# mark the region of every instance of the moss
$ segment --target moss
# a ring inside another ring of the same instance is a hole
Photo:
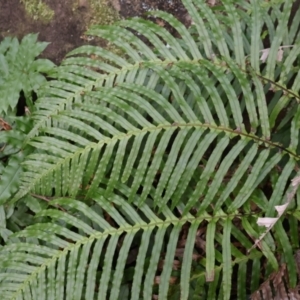
[[[21,0],[25,7],[25,9],[29,16],[34,20],[39,20],[43,22],[44,23],[48,23],[52,20],[54,15],[54,11],[46,4],[42,1],[40,0]]]
[[[87,31],[92,25],[110,25],[122,19],[119,14],[106,0],[87,0],[88,6],[88,14],[86,20],[86,27]],[[107,42],[105,48],[110,51],[118,55],[122,56],[123,50],[118,47],[112,43]],[[73,11],[75,11],[78,4],[78,0],[76,0],[74,4]],[[83,36],[88,41],[90,37],[83,35]],[[109,62],[104,60],[102,61]]]
[[[90,25],[99,24],[105,25],[112,24],[121,19],[118,13],[112,6],[108,4],[107,0],[87,0],[89,8],[89,15],[90,17],[87,23],[87,29]],[[53,18],[54,12],[44,1],[40,0],[20,0],[24,5],[26,11],[30,17],[34,20],[39,20],[45,23],[49,23]],[[71,6],[73,6],[73,11],[77,10],[78,6],[78,0],[74,0],[73,5],[70,3]]]
[[[119,56],[124,56],[125,53],[124,50],[123,50],[115,45],[115,44],[108,42],[106,48],[109,51]]]
[[[112,24],[121,19],[117,11],[108,4],[106,0],[89,0],[90,5],[91,17],[90,21],[88,25],[88,26],[96,24],[107,25]]]

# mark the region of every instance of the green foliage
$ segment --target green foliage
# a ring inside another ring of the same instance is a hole
[[[29,34],[22,39],[20,44],[16,38],[6,37],[0,44],[0,150],[0,205],[6,203],[18,190],[20,182],[20,176],[22,169],[22,163],[25,156],[32,152],[32,148],[24,145],[23,142],[28,132],[32,129],[33,123],[32,119],[30,115],[35,109],[32,97],[33,91],[38,95],[41,86],[47,82],[45,76],[51,74],[55,65],[50,61],[46,59],[36,59],[49,43],[37,42],[37,34]],[[31,218],[24,204],[28,202],[24,199],[24,203],[20,203],[15,206],[6,207],[0,206],[1,218],[0,241],[6,242],[8,235],[15,231],[19,231],[24,223],[28,225]],[[17,104],[22,93],[23,93],[26,101],[26,112],[24,116],[16,116],[17,112]]]
[[[37,93],[46,80],[44,75],[49,74],[54,70],[54,64],[50,61],[46,59],[36,59],[49,43],[43,42],[37,42],[37,34],[29,34],[22,39],[20,44],[16,38],[7,37],[0,43],[0,113],[10,125],[10,130],[4,130],[0,131],[1,150],[0,155],[1,163],[3,167],[0,171],[1,178],[0,185],[0,204],[2,204],[14,194],[19,185],[19,175],[22,168],[21,163],[24,157],[24,153],[20,152],[23,147],[23,141],[27,134],[31,129],[33,124],[29,114],[34,111],[32,96],[32,92]],[[16,117],[16,107],[22,91],[26,100],[26,105],[29,113],[23,117]]]
[[[19,98],[20,92],[23,91],[28,101],[27,105],[31,104],[29,101],[31,92],[33,91],[37,92],[40,87],[46,80],[44,76],[40,73],[47,74],[53,69],[54,65],[52,62],[46,59],[35,59],[46,47],[49,44],[45,42],[37,42],[37,34],[29,34],[24,37],[20,44],[17,39],[8,37],[3,40],[0,45],[0,114],[7,113],[9,109],[13,109],[15,108]]]
[[[27,150],[19,183],[5,204],[21,203],[32,211],[38,221],[11,236],[0,252],[0,292],[3,299],[150,299],[155,295],[160,299],[247,299],[271,273],[286,263],[290,286],[297,285],[297,275],[292,255],[299,246],[298,230],[299,208],[293,204],[257,248],[247,252],[264,230],[256,224],[257,217],[276,217],[275,207],[284,203],[293,187],[291,179],[299,175],[299,62],[299,12],[291,27],[287,26],[293,1],[286,1],[283,7],[274,4],[271,11],[258,1],[223,1],[222,9],[211,8],[202,0],[183,0],[193,22],[192,28],[187,29],[171,15],[157,11],[150,13],[162,19],[176,30],[181,38],[176,38],[165,29],[149,21],[138,19],[122,21],[112,26],[94,26],[86,34],[105,38],[123,51],[123,57],[97,46],[83,46],[71,52],[56,71],[55,78],[42,89],[32,117],[34,124],[24,137],[23,148]],[[297,193],[295,203],[300,201]]]

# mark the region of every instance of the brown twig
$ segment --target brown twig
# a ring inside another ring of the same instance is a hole
[[[267,228],[265,232],[259,237],[248,251],[248,253],[253,249],[257,247],[261,248],[260,243],[261,245],[261,242],[264,238],[270,231],[278,221],[280,218],[284,213],[292,201],[300,185],[300,177],[299,175],[297,176],[291,180],[292,182],[291,187],[292,185],[291,191],[287,193],[286,200],[284,204],[279,206],[275,206],[276,209],[278,214],[278,217],[274,218],[259,218],[257,224],[259,224],[259,220],[262,219],[272,219],[273,223],[267,224]],[[262,226],[264,225],[259,225]]]
[[[31,194],[31,196],[38,199],[43,200],[47,202],[52,202],[50,201],[54,199],[54,197],[47,197],[35,194]],[[59,205],[55,205],[56,207],[65,212],[67,212],[64,208]]]

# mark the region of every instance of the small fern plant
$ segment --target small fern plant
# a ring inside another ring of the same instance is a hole
[[[210,6],[203,0],[182,0],[193,21],[189,30],[174,17],[158,10],[149,14],[172,27],[177,34],[171,35],[167,29],[149,21],[140,19],[123,20],[112,26],[94,26],[86,34],[103,38],[123,50],[121,56],[97,46],[83,46],[72,51],[56,70],[55,78],[42,89],[32,117],[35,123],[24,139],[22,148],[26,155],[17,192],[2,203],[5,207],[14,203],[29,203],[36,222],[11,236],[0,252],[0,289],[1,299],[193,299],[247,299],[251,293],[253,299],[267,299],[264,293],[255,293],[270,274],[285,265],[290,289],[298,285],[298,279],[293,256],[299,247],[298,222],[300,216],[298,191],[272,229],[252,250],[248,251],[265,230],[257,225],[257,218],[276,218],[276,207],[285,204],[294,187],[291,180],[299,175],[299,140],[300,114],[298,93],[300,84],[299,60],[300,46],[299,31],[300,11],[296,13],[292,25],[288,26],[293,0],[271,1],[271,9],[261,1],[225,0],[218,6]],[[44,209],[36,209],[38,203],[44,203]]]
[[[38,95],[41,87],[47,82],[46,76],[50,76],[55,69],[55,64],[47,59],[37,58],[49,43],[37,41],[38,34],[28,34],[19,42],[17,38],[5,37],[0,44],[0,179],[0,202],[5,204],[17,190],[19,185],[19,176],[22,170],[21,164],[26,154],[30,154],[32,149],[22,150],[23,141],[28,133],[32,128],[33,123],[31,117],[31,113],[33,113],[35,108],[33,98],[34,93]],[[0,239],[7,240],[7,236],[10,231],[5,224],[4,207],[0,207],[1,221]],[[12,206],[8,210],[8,215],[12,215]],[[28,220],[28,215],[24,218]]]
[[[15,109],[21,92],[23,92],[25,96],[28,108],[31,109],[33,105],[31,97],[32,92],[38,92],[39,88],[46,82],[45,74],[50,74],[55,65],[49,59],[36,59],[47,46],[48,42],[37,42],[37,34],[29,34],[24,37],[20,43],[16,38],[7,37],[0,43],[0,115],[6,114]]]

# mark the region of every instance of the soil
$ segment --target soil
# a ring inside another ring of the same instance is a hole
[[[60,62],[67,52],[82,44],[83,42],[80,38],[85,29],[84,19],[81,14],[72,12],[72,8],[71,1],[65,0],[66,1],[57,0],[45,1],[55,13],[52,21],[48,23],[38,20],[34,20],[27,14],[23,5],[19,0],[0,0],[0,39],[1,39],[8,35],[17,37],[20,39],[25,35],[29,33],[39,33],[39,40],[46,41],[51,43],[41,55],[48,58],[56,63]]]
[[[0,0],[0,41],[7,36],[15,36],[20,39],[25,35],[29,33],[39,33],[39,41],[46,41],[50,43],[41,56],[51,60],[58,65],[68,52],[77,47],[84,44],[91,43],[85,38],[84,33],[91,24],[99,23],[102,24],[113,23],[116,19],[140,16],[147,18],[145,12],[158,9],[171,13],[186,24],[188,23],[187,13],[180,0],[107,0],[108,10],[103,6],[95,5],[95,0],[42,0],[47,5],[54,11],[54,15],[51,21],[37,20],[28,14],[25,9],[24,2],[33,0],[22,0],[23,4],[18,0]],[[105,8],[103,15],[98,11]],[[105,46],[105,42],[101,41],[101,46]],[[101,2],[106,0],[97,0]],[[107,18],[110,13],[111,17]]]
[[[189,23],[187,12],[185,8],[180,0],[123,0],[111,0],[112,3],[117,2],[119,3],[120,11],[121,16],[127,18],[137,16],[146,17],[146,11],[160,10],[165,11],[174,15],[178,19],[185,24]]]

